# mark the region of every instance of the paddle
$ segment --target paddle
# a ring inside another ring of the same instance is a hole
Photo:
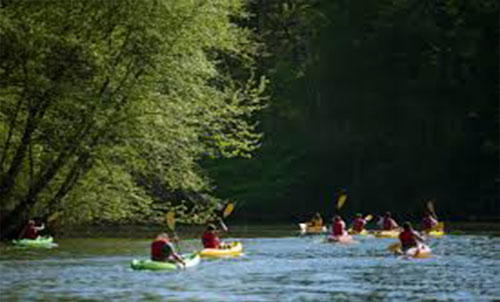
[[[400,251],[401,245],[399,242],[396,242],[392,244],[387,247],[388,250],[394,253],[398,253]]]
[[[345,203],[347,199],[347,194],[343,193],[340,193],[342,194],[338,197],[337,202],[337,210],[339,210]]]
[[[173,211],[169,211],[165,216],[165,221],[168,227],[172,232],[174,235],[174,240],[178,241],[177,242],[177,247],[179,250],[180,253],[180,247],[178,243],[179,239],[179,238],[176,233],[175,228],[175,214]]]
[[[218,219],[221,226],[224,231],[227,232],[228,230],[227,226],[226,225],[223,220],[223,218],[227,218],[232,212],[234,209],[234,204],[232,203],[227,203],[222,213],[222,217],[219,217]]]
[[[429,200],[427,203],[427,208],[433,217],[437,220],[438,220],[438,218],[435,211],[434,205],[432,200]],[[438,222],[436,226],[433,228],[436,230],[443,230],[444,228],[444,223],[442,222]]]
[[[46,221],[47,223],[48,224],[49,224],[54,221],[60,216],[61,212],[55,211],[57,212],[55,212],[48,217]]]
[[[433,200],[429,200],[427,203],[427,207],[432,216],[437,220],[438,218],[435,212],[434,205],[432,201]]]

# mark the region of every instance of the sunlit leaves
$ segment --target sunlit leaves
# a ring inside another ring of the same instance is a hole
[[[112,220],[143,216],[150,212],[153,201],[175,206],[174,201],[152,195],[147,183],[154,177],[166,191],[210,192],[209,179],[197,162],[205,156],[227,157],[248,156],[257,148],[261,137],[257,130],[255,115],[263,106],[266,79],[255,80],[253,54],[255,48],[251,31],[235,25],[232,20],[244,16],[242,1],[163,0],[145,1],[81,1],[65,2],[10,1],[1,8],[0,37],[3,43],[0,68],[0,124],[3,161],[0,172],[0,178],[5,179],[10,166],[15,167],[14,183],[6,192],[2,205],[17,204],[40,213],[62,208],[71,220],[99,219]],[[29,147],[20,140],[31,122],[34,131],[28,133],[31,158],[25,151],[21,167],[13,165],[13,153]],[[232,59],[230,68],[223,64],[226,57]],[[209,209],[207,205],[200,203],[200,211]],[[194,202],[189,210],[197,209],[198,202]],[[195,220],[203,220],[198,213]],[[28,195],[37,197],[32,201]]]

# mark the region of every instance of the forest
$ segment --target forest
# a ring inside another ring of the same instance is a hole
[[[423,212],[425,201],[434,200],[441,215],[452,220],[498,219],[500,201],[499,181],[499,124],[498,3],[490,1],[373,1],[369,3],[348,1],[254,1],[257,13],[252,21],[271,53],[263,65],[271,80],[271,101],[262,114],[263,143],[253,159],[219,160],[208,164],[219,186],[220,195],[244,202],[246,220],[285,220],[315,211],[332,215],[338,189],[346,189],[350,198],[341,213],[379,213],[389,210],[400,214],[400,218],[418,219]]]
[[[285,222],[312,211],[332,215],[337,192],[344,189],[349,196],[342,214],[392,211],[404,217],[418,217],[427,201],[433,199],[442,218],[456,220],[498,220],[499,206],[499,59],[498,1],[404,0],[357,2],[342,0],[200,0],[46,1],[0,0],[0,238],[14,237],[30,216],[67,224],[100,223],[157,223],[168,210],[175,210],[180,222],[200,224],[210,220],[221,204],[231,200],[237,204],[235,219],[250,222]]]

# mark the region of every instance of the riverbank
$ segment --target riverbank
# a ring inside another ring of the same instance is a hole
[[[153,225],[97,225],[75,226],[67,229],[63,232],[59,232],[56,236],[62,238],[151,238],[160,232],[171,231],[164,225]],[[246,223],[248,224],[235,223],[237,224],[229,224],[229,232],[228,236],[242,238],[267,237],[281,237],[294,236],[298,234],[298,226],[294,224],[290,223],[258,224]],[[446,234],[463,234],[486,235],[500,237],[500,223],[482,222],[445,222]],[[176,227],[176,232],[178,236],[185,239],[192,238],[198,238],[204,230],[205,225],[188,225],[178,224]]]

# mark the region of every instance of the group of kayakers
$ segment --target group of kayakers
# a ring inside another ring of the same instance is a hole
[[[405,222],[401,229],[389,211],[383,215],[379,216],[376,222],[377,231],[395,231],[399,232],[399,239],[403,251],[410,248],[415,247],[425,239],[414,230],[409,222]],[[151,245],[151,259],[155,261],[162,261],[175,262],[184,265],[185,263],[181,256],[177,254],[170,238],[167,233],[159,233]],[[360,234],[365,231],[366,224],[373,218],[371,215],[364,217],[358,213],[353,220],[351,229],[346,230],[346,224],[340,215],[335,215],[332,220],[331,236],[337,238],[350,234]],[[208,224],[201,237],[201,241],[205,249],[223,249],[227,247],[221,241],[219,237],[220,232],[214,224]],[[27,224],[23,229],[19,237],[25,239],[36,239],[44,228],[43,223],[37,226],[34,220],[29,220]],[[434,218],[430,212],[426,212],[421,222],[422,231],[428,232],[436,228],[438,221]],[[311,219],[307,224],[307,226],[315,229],[324,227],[323,220],[319,213],[315,213]],[[178,240],[175,236],[174,240]]]
[[[152,243],[150,248],[151,260],[165,262],[176,262],[185,265],[185,263],[181,256],[177,253],[168,234],[163,232],[163,233],[158,234]],[[201,238],[204,249],[213,249],[226,248],[226,244],[222,243],[219,237],[220,230],[218,230],[214,224],[208,224]],[[35,219],[30,219],[19,235],[19,239],[29,239],[34,240],[38,238],[40,231],[44,230],[45,228],[44,224],[36,225]],[[175,236],[174,241],[178,240]]]
[[[396,231],[400,232],[398,236],[402,247],[403,251],[416,246],[424,240],[420,234],[414,230],[410,222],[405,222],[401,228],[392,216],[390,212],[387,212],[376,220],[377,231]],[[348,233],[355,234],[359,234],[365,231],[368,221],[372,219],[371,215],[364,217],[358,212],[352,222],[352,226],[349,232],[346,229],[346,224],[340,215],[335,215],[332,220],[331,237],[334,238],[339,238],[343,236],[348,236]],[[426,212],[421,222],[422,232],[428,232],[436,228],[439,222],[432,216],[430,212]],[[322,226],[317,224],[322,220],[320,213],[316,213],[307,225]]]
[[[151,252],[151,260],[158,261],[176,262],[185,265],[184,261],[180,255],[176,253],[175,249],[167,233],[160,233],[156,238],[151,245],[150,254]],[[201,238],[202,244],[205,249],[217,249],[226,247],[221,241],[219,237],[219,231],[214,224],[208,224]],[[174,240],[178,240],[176,237]]]

